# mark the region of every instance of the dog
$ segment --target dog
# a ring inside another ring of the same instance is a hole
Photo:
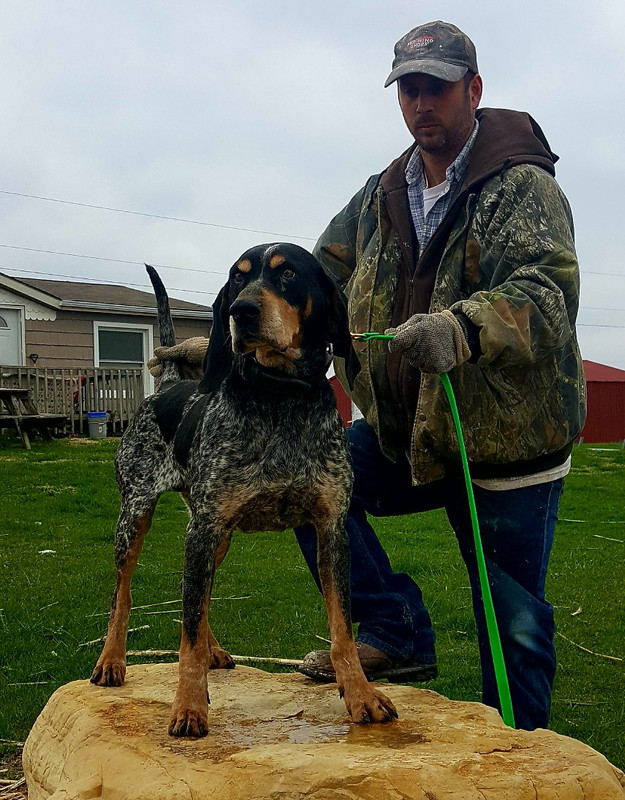
[[[207,669],[234,668],[232,657],[220,647],[207,621],[214,572],[225,557],[233,531],[286,530],[309,522],[315,525],[318,541],[319,574],[331,631],[331,653],[339,690],[353,723],[386,722],[398,717],[392,702],[368,682],[361,667],[352,634],[349,592],[349,551],[344,521],[351,495],[352,475],[347,440],[326,373],[333,355],[343,358],[352,381],[358,369],[347,324],[347,310],[343,295],[309,252],[293,244],[258,245],[245,252],[230,269],[228,281],[213,304],[213,324],[200,383],[183,379],[175,362],[165,364],[158,392],[144,401],[120,442],[116,458],[116,476],[122,500],[115,541],[117,580],[105,643],[90,680],[97,686],[124,684],[131,579],[159,497],[166,490],[180,491],[191,513],[186,536],[183,587],[183,620],[179,661],[179,678],[169,725],[170,735],[198,737],[208,733]],[[166,291],[154,269],[148,267],[157,298],[161,346],[173,346],[175,339]]]

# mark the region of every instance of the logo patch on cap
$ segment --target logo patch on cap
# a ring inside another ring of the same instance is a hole
[[[425,48],[431,45],[435,41],[435,37],[431,35],[421,35],[410,41],[406,45],[406,51],[411,52]]]

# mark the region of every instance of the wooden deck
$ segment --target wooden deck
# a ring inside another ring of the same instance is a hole
[[[144,398],[143,369],[83,368],[49,368],[4,366],[0,365],[0,389],[26,390],[32,400],[31,413],[50,421],[54,418],[64,421],[70,432],[88,435],[87,413],[95,411],[107,411],[108,429],[111,434],[122,434]],[[5,418],[4,422],[10,423],[14,427],[13,419]],[[7,411],[6,417],[12,417],[11,413]],[[0,421],[0,427],[8,427]]]

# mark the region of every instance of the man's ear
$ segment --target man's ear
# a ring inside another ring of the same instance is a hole
[[[229,322],[229,284],[227,283],[220,291],[213,304],[213,324],[203,364],[204,375],[199,385],[199,392],[204,393],[209,393],[217,389],[231,370],[233,363],[233,353],[230,345]]]
[[[333,347],[333,355],[345,359],[345,371],[351,389],[356,376],[360,370],[360,363],[357,355],[353,347],[349,326],[347,301],[344,294],[330,277],[324,272],[329,294],[331,307],[329,325],[329,340]]]
[[[473,77],[469,86],[469,93],[472,109],[475,111],[479,105],[482,96],[483,88],[483,84],[481,76],[476,73]]]

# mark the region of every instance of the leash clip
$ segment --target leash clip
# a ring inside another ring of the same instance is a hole
[[[374,340],[390,340],[394,338],[393,335],[374,332],[369,332],[357,333],[351,332],[350,335],[353,340],[357,341],[368,342]]]

